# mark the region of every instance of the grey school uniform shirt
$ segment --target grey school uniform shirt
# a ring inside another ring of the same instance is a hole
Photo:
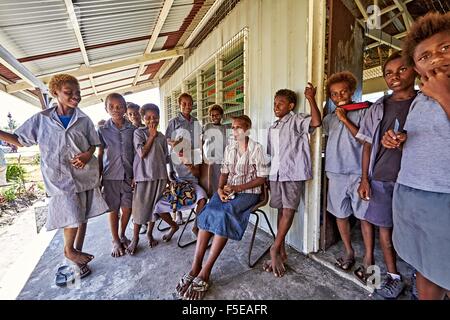
[[[361,175],[361,164],[363,144],[358,141],[337,117],[334,111],[331,113],[326,115],[323,121],[323,133],[328,136],[326,151],[326,156],[325,171],[338,174],[344,174]],[[361,109],[358,110],[347,112],[347,117],[352,123],[358,127],[360,127],[364,116],[369,109]]]
[[[76,169],[70,162],[78,153],[85,152],[92,146],[100,146],[100,141],[98,135],[92,122],[88,116],[78,108],[75,109],[67,128],[64,127],[59,118],[56,111],[56,107],[52,107],[34,115],[29,119],[15,131],[19,141],[22,145],[29,147],[38,143],[41,155],[41,169],[47,194],[50,196],[79,193],[93,189],[99,186],[98,161],[94,155],[83,169]]]
[[[312,179],[312,173],[310,151],[309,138],[308,134],[312,132],[310,129],[311,116],[302,113],[298,114],[291,111],[282,118],[276,121],[269,129],[268,137],[267,152],[271,158],[269,181],[300,181]]]
[[[126,120],[120,129],[113,123],[111,119],[107,119],[105,125],[99,128],[99,135],[102,147],[104,148],[103,165],[103,180],[111,180],[130,181],[133,177],[134,148],[133,143],[134,131],[136,127]]]
[[[381,144],[381,138],[388,129],[394,129],[395,119],[399,120],[399,129],[401,130],[404,126],[410,105],[413,99],[402,101],[391,101],[392,94],[379,99],[373,104],[365,115],[356,137],[361,140],[366,142],[372,145],[370,157],[369,172],[369,176],[376,180],[395,182],[397,177],[400,166],[402,151],[399,149],[386,149]]]
[[[200,123],[197,118],[191,116],[189,121],[184,117],[180,111],[177,116],[170,120],[165,134],[167,140],[168,139],[175,140],[181,136],[189,141],[191,146],[191,150],[201,150],[201,138],[202,128]],[[176,157],[174,154],[173,168],[179,179],[185,180],[193,182],[198,183],[198,179],[194,176],[192,174],[187,167],[183,164],[176,163]],[[198,164],[199,158],[193,155],[193,163]]]
[[[166,138],[160,131],[154,140],[149,152],[145,158],[142,158],[142,149],[146,143],[149,136],[147,127],[142,127],[135,130],[134,135],[134,141],[135,155],[133,164],[134,180],[137,182],[151,181],[163,179],[167,179],[168,178],[166,165],[169,161],[168,147]]]
[[[407,139],[403,147],[403,153],[400,171],[398,176],[397,183],[413,188],[426,191],[440,193],[450,193],[450,121],[447,115],[437,101],[421,93],[420,92],[411,105],[404,129],[407,130]]]

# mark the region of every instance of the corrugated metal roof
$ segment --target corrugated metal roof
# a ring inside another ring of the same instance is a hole
[[[72,28],[66,8],[62,0],[48,1],[30,1],[2,0],[0,4],[0,33],[2,37],[6,39],[6,48],[16,55],[17,59],[26,56],[32,56],[60,50],[78,48],[78,43]],[[12,48],[8,48],[8,43],[11,43]]]
[[[183,23],[185,19],[189,14],[193,6],[193,0],[180,0],[175,2],[170,10],[166,20],[160,33],[165,33],[178,31]]]
[[[122,59],[127,57],[134,56],[142,55],[148,43],[148,40],[144,40],[142,41],[134,42],[99,48],[95,49],[87,50],[88,56],[91,64],[96,64],[112,60]]]
[[[164,1],[160,0],[111,0],[107,1],[97,0],[85,0],[81,1],[77,1],[74,5],[79,12],[78,20],[83,38],[87,46],[96,44],[142,36],[150,35],[156,23]]]
[[[0,0],[0,40],[3,46],[28,68],[36,77],[77,69],[85,63],[77,37],[64,0]],[[161,0],[71,0],[86,51],[90,66],[106,63],[144,54],[165,1]],[[152,51],[172,48],[179,44],[188,27],[190,33],[206,11],[197,14],[206,2],[210,6],[211,0],[175,0],[164,23]],[[122,70],[106,71],[101,75],[94,75],[95,90],[87,76],[83,76],[80,82],[83,96],[109,91],[125,85],[132,85],[138,68],[127,65]],[[143,74],[137,78],[140,84],[154,77],[164,61],[146,64]],[[17,77],[5,68],[0,68],[0,75],[7,76],[12,81],[16,81]]]

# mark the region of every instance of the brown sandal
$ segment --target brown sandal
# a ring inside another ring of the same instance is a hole
[[[341,257],[336,260],[335,266],[344,271],[348,271],[354,266],[355,262],[355,258],[349,258],[345,259],[342,257]]]
[[[368,275],[366,268],[362,265],[360,265],[354,272],[354,274],[359,281],[364,285],[367,285],[367,280],[370,275],[369,273]]]

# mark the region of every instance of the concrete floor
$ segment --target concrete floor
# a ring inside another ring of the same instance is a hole
[[[17,299],[122,299],[126,300],[159,299],[172,300],[177,299],[175,288],[180,276],[189,270],[194,254],[194,245],[184,249],[177,247],[175,238],[169,243],[160,242],[156,248],[149,249],[143,236],[139,245],[139,251],[136,255],[114,258],[110,256],[111,241],[107,216],[103,215],[90,221],[88,228],[84,251],[95,255],[95,259],[89,264],[93,273],[72,288],[59,288],[54,283],[54,275],[57,267],[65,262],[62,254],[63,242],[61,230],[58,232],[42,256]],[[303,255],[289,248],[288,273],[282,278],[275,278],[272,274],[262,271],[262,260],[252,269],[247,266],[247,252],[252,228],[249,227],[242,242],[230,241],[217,261],[211,277],[211,286],[205,299],[267,299],[271,300],[330,299],[353,300],[370,299],[369,292],[353,282],[346,279],[334,271],[323,266],[323,258],[318,258],[319,262]],[[271,243],[271,238],[265,233],[259,230],[256,242],[255,254]],[[160,239],[162,234],[157,231],[156,238]],[[127,229],[127,234],[131,235],[131,229]]]
[[[336,244],[332,246],[325,252],[321,252],[311,256],[315,260],[327,267],[338,272],[343,277],[353,282],[357,285],[371,292],[374,290],[371,287],[362,285],[356,278],[353,273],[353,272],[362,262],[364,251],[364,247],[359,222],[352,228],[352,244],[354,248],[356,256],[356,262],[353,268],[348,273],[337,269],[334,265],[338,256],[339,258],[344,251],[344,246],[341,240]],[[406,284],[406,288],[404,289],[403,294],[399,296],[399,300],[411,300],[411,279],[413,272],[413,268],[408,264],[398,257],[397,263],[397,267]],[[375,255],[375,264],[380,268],[382,280],[386,274],[386,269],[379,241],[378,230],[376,230],[374,257]],[[373,295],[372,299],[378,300],[379,299],[384,299],[376,295]]]

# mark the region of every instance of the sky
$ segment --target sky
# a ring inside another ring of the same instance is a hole
[[[16,97],[1,91],[0,92],[0,129],[7,126],[7,116],[9,111],[16,122],[19,125],[23,123],[34,114],[41,111],[41,109],[30,104]],[[146,103],[153,103],[159,106],[160,102],[159,91],[158,87],[150,90],[124,96],[127,102],[133,102],[141,106]],[[92,120],[96,124],[102,119],[108,119],[109,117],[105,110],[103,103],[81,108]],[[163,112],[163,108],[161,108],[161,112]]]

